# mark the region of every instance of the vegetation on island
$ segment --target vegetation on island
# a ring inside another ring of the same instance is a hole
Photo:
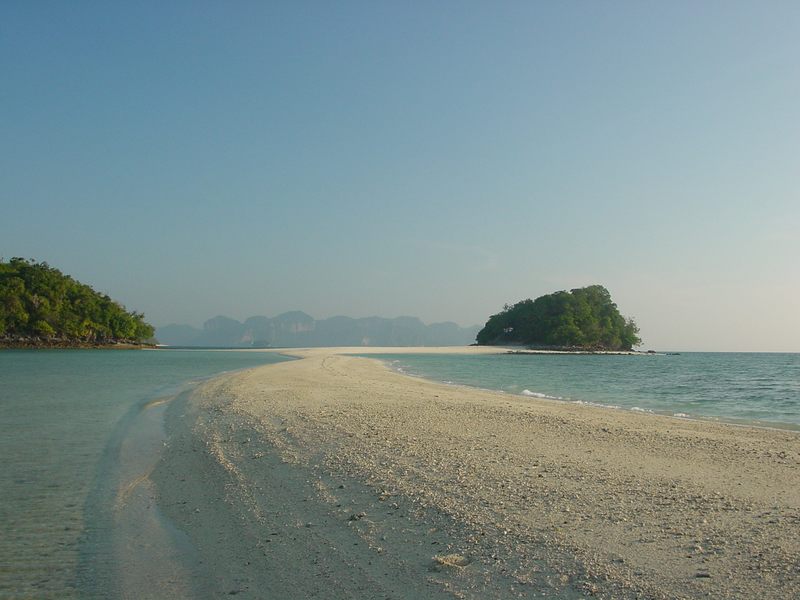
[[[39,263],[21,258],[13,258],[6,262],[0,259],[0,342],[4,345],[105,345],[125,343],[139,344],[153,337],[154,329],[144,319],[144,314],[129,311],[106,295],[99,293],[43,262]]]
[[[626,351],[641,343],[638,333],[639,329],[633,320],[622,316],[607,289],[599,284],[587,287],[557,292],[539,297],[535,300],[527,299],[510,306],[506,305],[500,313],[491,316],[477,336],[478,345],[520,344],[533,347],[584,350]]]

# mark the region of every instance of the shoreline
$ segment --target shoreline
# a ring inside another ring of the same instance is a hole
[[[604,410],[621,411],[625,413],[634,413],[644,416],[652,416],[682,421],[729,425],[737,427],[752,428],[800,433],[800,423],[785,421],[769,421],[754,419],[748,419],[719,415],[711,415],[676,413],[665,409],[643,408],[553,396],[537,393],[513,392],[500,389],[480,387],[468,384],[434,379],[423,375],[395,368],[386,359],[375,357],[394,372],[413,378],[463,389],[467,392],[475,390],[506,395],[531,401],[548,401],[592,407]],[[668,354],[677,355],[681,353],[608,352],[575,352],[541,351],[520,352],[512,350],[508,347],[500,347],[494,352],[487,350],[485,345],[480,352],[470,352],[475,346],[463,347],[461,352],[448,352],[449,347],[429,348],[427,354],[497,354],[512,355],[529,354],[550,356],[561,355],[648,356],[662,356]],[[355,352],[353,348],[344,348],[342,354],[423,354],[427,352],[417,352],[423,348],[414,348],[407,352],[402,352],[403,348],[379,348],[380,352]],[[295,357],[309,356],[308,349],[300,349]],[[323,350],[339,354],[339,348],[323,348]]]
[[[666,410],[648,409],[565,398],[536,393],[513,392],[500,389],[487,388],[449,381],[442,381],[394,367],[388,360],[381,358],[376,358],[392,371],[404,376],[464,390],[465,392],[478,391],[525,399],[532,402],[542,401],[589,407],[604,410],[619,411],[630,414],[637,414],[643,417],[649,416],[676,420],[682,422],[696,422],[725,425],[739,427],[770,430],[800,434],[800,424],[790,422],[768,421],[753,419],[749,420],[740,418],[712,415],[682,414]]]
[[[161,512],[155,500],[155,487],[149,476],[161,457],[161,450],[167,438],[164,414],[168,405],[189,393],[190,388],[163,395],[132,405],[116,426],[99,464],[99,471],[92,490],[85,502],[84,511],[88,526],[84,538],[85,549],[75,576],[76,586],[80,593],[89,597],[133,598],[192,597],[193,582],[201,576],[191,545]]]
[[[366,352],[361,347],[352,351],[335,349],[280,350],[301,359],[216,378],[200,387],[181,405],[173,403],[167,410],[168,445],[154,475],[160,509],[190,538],[211,574],[215,591],[259,598],[267,589],[285,598],[373,596],[414,597],[410,590],[427,597],[499,598],[546,594],[552,597],[672,597],[693,596],[783,598],[800,588],[800,439],[794,432],[743,427],[542,400],[432,382],[396,373],[379,360],[345,355]],[[469,564],[452,563],[456,554]],[[391,348],[390,353],[419,350]]]
[[[94,342],[80,342],[72,340],[46,340],[18,339],[16,340],[0,340],[0,350],[33,350],[72,349],[118,349],[122,350],[139,349],[155,349],[156,345],[145,343],[121,342],[98,343]]]

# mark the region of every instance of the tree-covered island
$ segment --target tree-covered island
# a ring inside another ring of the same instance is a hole
[[[39,263],[21,258],[12,258],[7,262],[0,259],[0,347],[75,347],[129,345],[141,345],[153,337],[155,329],[144,320],[144,314],[129,311],[106,295],[97,292],[89,286],[81,283],[43,262]]]
[[[639,329],[633,320],[622,316],[607,289],[600,285],[593,285],[587,287],[557,292],[539,297],[534,300],[526,299],[511,306],[506,305],[500,313],[491,316],[484,327],[477,335],[477,344],[482,345],[500,345],[504,344],[523,345],[536,348],[548,348],[590,351],[628,351],[642,342],[638,336]]]

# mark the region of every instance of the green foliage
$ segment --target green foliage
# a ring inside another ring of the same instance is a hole
[[[42,336],[48,338],[55,336],[56,332],[54,328],[47,322],[42,320],[38,320],[33,326],[33,331]]]
[[[482,330],[478,333],[477,342],[482,345],[503,344],[503,343],[545,347],[568,347],[584,349],[627,350],[641,343],[638,327],[632,319],[627,319],[620,314],[608,291],[603,286],[594,285],[588,287],[556,292],[533,300],[527,299],[512,306],[506,305],[502,312],[491,316]]]
[[[101,294],[44,263],[38,263],[20,258],[13,258],[7,262],[0,261],[0,337],[31,337],[58,338],[93,343],[102,343],[118,341],[142,341],[154,336],[154,328],[144,321],[144,314],[129,311],[106,295]]]

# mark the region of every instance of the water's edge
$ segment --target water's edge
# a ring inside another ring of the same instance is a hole
[[[167,439],[164,420],[167,406],[173,402],[180,402],[197,385],[184,387],[178,394],[141,401],[133,406],[117,425],[99,463],[94,486],[85,503],[84,516],[87,527],[80,545],[80,557],[74,587],[86,598],[136,598],[193,597],[199,574],[194,550],[185,537],[161,512],[155,500],[155,491],[149,475],[158,462]]]
[[[691,421],[723,424],[732,426],[787,431],[800,434],[800,424],[788,422],[748,419],[726,416],[695,414],[679,414],[669,410],[653,408],[643,409],[636,407],[631,407],[600,401],[573,400],[574,399],[534,392],[524,389],[520,391],[511,391],[500,388],[482,386],[474,383],[455,381],[437,376],[433,374],[420,372],[411,367],[398,365],[398,359],[379,355],[366,353],[361,356],[379,361],[391,370],[405,376],[421,379],[435,383],[471,390],[478,390],[507,395],[531,401],[544,401],[595,407],[604,410],[620,410],[626,412],[634,412],[638,414],[669,418],[681,421]]]

